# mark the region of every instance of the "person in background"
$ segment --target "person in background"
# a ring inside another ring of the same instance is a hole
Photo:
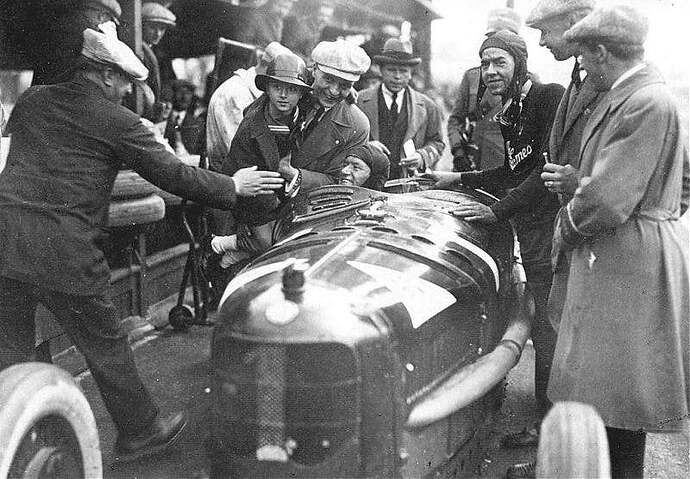
[[[142,5],[142,38],[143,62],[149,71],[149,76],[146,84],[151,88],[154,98],[153,108],[144,112],[144,116],[155,123],[164,120],[169,113],[169,103],[161,101],[161,78],[159,62],[153,49],[161,40],[168,29],[176,26],[176,16],[169,9],[157,2],[147,2]]]
[[[425,170],[428,165],[436,162],[444,148],[441,129],[441,117],[439,109],[430,98],[409,86],[413,68],[421,63],[421,59],[413,56],[411,44],[395,38],[387,40],[382,50],[373,60],[381,67],[382,83],[379,87],[361,91],[358,96],[357,103],[370,121],[370,144],[388,156],[390,163],[390,179],[407,177],[409,172]]]
[[[247,69],[236,70],[233,75],[216,88],[209,101],[206,128],[206,153],[209,160],[210,168],[215,171],[220,171],[225,157],[229,152],[232,141],[242,119],[244,110],[263,93],[255,84],[255,79],[258,73],[265,73],[267,66],[280,54],[290,53],[289,49],[277,42],[270,42],[258,59],[257,64]]]
[[[493,169],[469,172],[436,172],[430,176],[438,180],[437,187],[445,187],[458,183],[479,189],[487,185],[495,185],[508,191],[504,198],[489,206],[477,204],[459,207],[453,214],[469,221],[491,224],[500,221],[510,220],[514,226],[519,240],[521,256],[527,279],[527,284],[535,300],[535,313],[532,329],[532,337],[535,350],[535,392],[537,415],[541,420],[551,406],[546,394],[556,335],[548,319],[546,306],[551,283],[551,244],[553,233],[553,224],[559,205],[556,195],[546,190],[540,176],[544,162],[542,153],[547,148],[550,128],[565,88],[556,84],[541,84],[528,77],[526,44],[521,37],[507,30],[502,30],[487,38],[480,48],[482,79],[479,92],[480,99],[485,88],[490,94],[501,95],[503,106],[496,118],[501,127],[505,151],[504,165]],[[508,479],[520,477],[534,470],[508,470]]]
[[[368,144],[354,148],[350,151],[341,170],[341,174],[339,180],[339,184],[358,186],[378,191],[383,190],[384,185],[389,176],[389,170],[390,166],[388,158],[378,149]]]
[[[479,102],[477,95],[481,78],[481,68],[477,66],[466,70],[461,81],[454,106],[447,123],[448,140],[453,158],[453,171],[467,171],[479,169],[488,169],[502,165],[504,161],[504,145],[499,124],[492,119],[499,112],[502,105],[501,97],[486,91]],[[498,31],[506,29],[516,34],[520,33],[522,18],[513,8],[500,8],[489,11],[485,36],[489,37]],[[502,193],[494,188],[488,188],[491,193]]]
[[[373,63],[370,67],[360,78],[353,86],[357,92],[371,88],[376,88],[380,86],[382,78],[380,67]]]
[[[275,172],[244,169],[230,177],[185,165],[158,143],[136,114],[121,105],[122,100],[132,89],[132,82],[145,82],[148,72],[132,50],[116,38],[88,28],[83,33],[82,59],[71,81],[54,85],[29,88],[18,100],[7,125],[12,139],[6,167],[0,175],[0,347],[0,369],[33,358],[35,335],[34,315],[38,302],[43,303],[55,316],[73,343],[84,356],[118,432],[115,450],[116,461],[126,461],[163,451],[178,439],[187,421],[184,412],[163,417],[139,377],[127,336],[120,326],[117,310],[108,294],[110,270],[99,244],[102,231],[107,225],[110,196],[118,170],[123,165],[134,170],[144,178],[171,193],[219,208],[231,208],[237,197],[269,193],[282,186],[283,181]]]
[[[564,40],[579,45],[582,67],[597,91],[605,92],[582,132],[578,185],[565,207],[559,211],[554,237],[554,253],[571,252],[568,283],[547,395],[553,401],[577,401],[594,406],[607,428],[612,478],[643,478],[646,432],[665,433],[686,431],[690,414],[690,310],[688,226],[678,218],[687,211],[690,200],[690,167],[687,132],[675,98],[656,68],[644,61],[644,44],[648,30],[648,20],[629,6],[613,6],[595,10],[564,33]]]
[[[242,19],[239,23],[240,28],[236,31],[234,40],[257,46],[267,45],[272,42],[280,42],[282,38],[284,21],[297,0],[267,0],[257,7],[247,7],[242,9]]]
[[[392,38],[399,38],[401,34],[400,28],[398,26],[390,24],[383,24],[378,30],[374,32],[370,39],[361,44],[361,48],[365,51],[367,55],[371,58],[379,54],[383,48],[386,41]]]
[[[578,185],[578,172],[580,164],[580,146],[583,129],[604,93],[596,89],[592,81],[587,79],[578,61],[575,59],[571,82],[559,104],[551,131],[548,151],[551,163],[544,164],[542,178],[550,182],[546,186],[550,191],[558,193],[561,205],[565,205],[573,195]],[[526,23],[529,27],[541,30],[540,45],[548,48],[557,61],[565,61],[578,55],[578,45],[565,41],[564,33],[576,23],[591,12],[595,4],[594,0],[569,0],[565,1],[541,0],[528,15]],[[569,253],[559,253],[553,269],[553,277],[547,309],[551,323],[557,331],[565,298],[569,268]],[[538,424],[505,438],[504,445],[510,447],[537,446],[539,437]],[[522,463],[513,465],[513,475],[518,477],[518,470],[534,471],[534,463]]]
[[[195,93],[196,86],[191,81],[178,79],[174,81],[172,85],[173,97],[172,108],[167,121],[164,135],[177,155],[200,154],[203,147],[203,137],[206,118],[206,109],[199,98]]]
[[[335,7],[331,0],[298,0],[292,9],[289,16],[285,17],[281,43],[304,59],[308,59],[312,51],[321,39],[321,35],[323,28],[329,25],[333,19]]]
[[[120,4],[115,0],[77,0],[72,2],[50,4],[46,3],[37,13],[37,22],[42,25],[45,36],[44,41],[34,43],[35,51],[28,53],[32,57],[33,71],[32,85],[52,84],[69,80],[72,76],[80,60],[83,43],[82,31],[88,28],[117,36],[116,28],[119,24],[122,12]]]

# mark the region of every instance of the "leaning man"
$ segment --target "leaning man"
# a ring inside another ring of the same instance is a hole
[[[120,105],[122,98],[132,90],[132,82],[146,80],[148,71],[129,48],[115,38],[87,28],[83,33],[84,43],[79,68],[70,82],[29,88],[19,99],[7,124],[12,140],[6,167],[0,176],[0,359],[0,368],[32,359],[35,332],[34,313],[39,301],[50,309],[73,342],[84,355],[118,432],[114,455],[122,462],[163,450],[177,439],[186,423],[185,413],[162,416],[139,377],[125,333],[120,329],[117,311],[107,293],[110,276],[109,268],[98,242],[101,230],[106,227],[111,190],[120,166],[125,165],[168,192],[219,208],[230,209],[238,195],[269,194],[284,183],[276,173],[242,169],[232,178],[185,165],[158,143],[136,114]]]
[[[592,115],[582,135],[579,189],[559,214],[553,247],[572,252],[567,291],[548,389],[551,401],[579,401],[595,407],[606,425],[611,461],[611,477],[642,478],[646,432],[678,432],[686,430],[690,409],[690,337],[689,333],[690,301],[688,266],[688,227],[678,219],[687,209],[690,196],[690,167],[683,121],[673,96],[656,69],[644,61],[644,43],[648,29],[647,20],[629,6],[619,6],[594,11],[565,33],[565,40],[579,43],[583,67],[598,90],[606,93]]]

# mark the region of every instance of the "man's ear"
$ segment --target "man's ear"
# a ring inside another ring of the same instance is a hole
[[[104,84],[109,87],[113,86],[116,73],[114,69],[107,67],[102,70],[101,71],[101,77]]]
[[[604,63],[608,57],[609,53],[608,49],[604,45],[600,44],[597,44],[594,50],[595,56],[595,58],[598,63]]]

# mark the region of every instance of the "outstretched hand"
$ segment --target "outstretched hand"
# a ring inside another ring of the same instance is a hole
[[[232,177],[235,184],[236,194],[240,196],[252,196],[272,194],[276,190],[280,189],[284,185],[284,180],[279,173],[271,171],[259,171],[257,166],[239,169]]]
[[[462,184],[461,172],[434,171],[430,171],[432,172],[422,173],[419,177],[434,181],[435,183],[433,187],[439,189],[443,189]]]
[[[497,218],[489,206],[478,203],[472,203],[474,204],[460,205],[450,213],[455,216],[471,222],[476,222],[484,224],[491,224],[499,222]]]

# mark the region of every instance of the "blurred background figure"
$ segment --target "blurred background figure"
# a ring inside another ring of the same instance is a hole
[[[365,90],[369,88],[374,88],[378,87],[381,83],[382,76],[381,73],[380,68],[377,64],[372,64],[367,72],[364,73],[360,78],[354,85],[355,90],[360,91]]]
[[[307,60],[315,46],[322,40],[322,30],[332,22],[335,8],[332,0],[298,0],[292,9],[290,14],[284,19],[282,38],[281,43],[291,50],[294,53]]]
[[[147,2],[142,5],[142,40],[143,62],[149,71],[149,76],[147,80],[147,85],[151,88],[154,98],[153,107],[144,112],[144,117],[154,122],[163,121],[169,112],[169,104],[166,109],[166,103],[161,101],[161,76],[159,62],[154,49],[162,39],[168,29],[176,26],[176,17],[170,10],[159,3],[153,2]]]
[[[362,44],[361,47],[371,59],[375,55],[379,55],[386,41],[391,38],[399,38],[401,33],[400,29],[397,26],[389,24],[383,24],[376,33],[374,33],[370,39]]]
[[[453,158],[453,171],[464,171],[493,168],[504,164],[504,146],[499,124],[492,119],[501,109],[501,97],[486,91],[479,102],[477,94],[481,78],[480,66],[466,70],[463,75],[454,106],[447,123],[448,138]],[[486,34],[487,38],[504,28],[518,35],[522,24],[521,16],[511,8],[502,8],[489,11]]]
[[[296,0],[268,0],[263,2],[258,2],[260,6],[243,8],[241,11],[241,20],[239,23],[239,28],[235,35],[234,40],[258,46],[263,46],[275,41],[280,42],[283,34],[283,28],[284,20],[290,12]]]
[[[80,57],[83,44],[82,32],[88,28],[117,36],[116,28],[119,24],[122,12],[120,4],[115,0],[80,0],[73,2],[64,2],[53,5],[47,6],[37,11],[35,21],[41,25],[41,30],[46,33],[43,41],[31,43],[32,51],[28,52],[32,59],[34,72],[32,85],[51,84],[69,80],[73,74]]]
[[[200,154],[203,147],[203,136],[206,117],[206,109],[195,92],[195,85],[189,81],[180,79],[173,82],[172,87],[173,94],[172,109],[168,118],[164,135],[177,155]]]

